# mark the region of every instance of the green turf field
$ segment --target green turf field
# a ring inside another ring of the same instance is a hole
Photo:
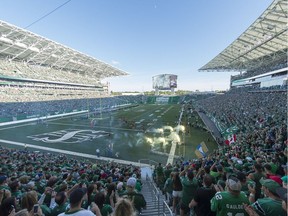
[[[137,161],[140,159],[149,159],[166,164],[172,141],[179,143],[174,154],[179,156],[183,155],[185,159],[191,159],[196,157],[194,152],[197,145],[204,140],[210,152],[217,147],[210,134],[206,131],[202,129],[190,127],[184,129],[186,118],[184,114],[179,125],[184,125],[177,128],[181,107],[176,105],[141,105],[116,111],[104,112],[92,115],[91,113],[89,119],[84,115],[72,116],[48,120],[40,123],[32,122],[14,125],[0,127],[0,135],[1,139],[11,141],[52,148],[67,150],[95,155],[98,147],[102,156],[117,158],[130,161]]]

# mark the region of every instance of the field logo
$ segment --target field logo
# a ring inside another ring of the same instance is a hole
[[[108,132],[104,131],[88,130],[84,130],[69,129],[65,130],[56,131],[48,133],[47,133],[29,136],[26,137],[29,138],[35,141],[41,141],[47,143],[80,143],[86,141],[91,140],[102,137],[108,136],[111,134]]]

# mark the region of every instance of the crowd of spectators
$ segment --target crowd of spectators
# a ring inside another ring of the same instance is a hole
[[[154,178],[159,187],[166,195],[174,214],[187,215],[190,210],[192,215],[249,215],[253,216],[260,215],[287,215],[287,171],[288,167],[287,158],[287,91],[242,92],[244,91],[219,95],[196,101],[195,110],[203,110],[208,117],[213,117],[227,128],[237,125],[236,141],[228,145],[220,143],[219,148],[209,155],[203,158],[178,161],[174,164],[169,164],[165,166],[160,165],[155,169]],[[185,195],[189,190],[190,198]],[[199,182],[195,189],[195,181]],[[187,210],[187,201],[189,205]]]
[[[98,91],[97,89],[87,88],[79,88],[58,87],[56,88],[52,86],[46,87],[40,87],[32,86],[34,87],[24,86],[20,87],[7,85],[3,86],[3,84],[0,88],[1,95],[0,100],[3,102],[24,102],[43,101],[60,100],[75,99],[88,98],[103,97],[107,97],[107,93],[103,91]]]
[[[196,215],[260,215],[287,215],[287,153],[287,91],[244,91],[240,93],[236,92],[218,95],[190,103],[196,109],[204,111],[206,115],[215,119],[227,127],[237,126],[236,141],[229,145],[220,145],[218,149],[205,158],[197,159],[180,160],[166,166],[160,164],[155,169],[154,178],[157,184],[166,195],[174,214],[186,215],[190,213]],[[116,164],[96,164],[85,162],[74,161],[63,156],[54,156],[43,153],[40,158],[33,153],[2,149],[2,153],[7,155],[1,164],[0,189],[2,200],[1,208],[7,208],[12,206],[25,209],[33,215],[32,206],[38,203],[43,213],[49,215],[57,205],[65,211],[68,206],[62,207],[63,203],[67,204],[66,199],[70,196],[70,204],[68,208],[80,209],[79,203],[86,201],[85,195],[100,191],[104,184],[106,198],[95,196],[87,199],[88,205],[82,207],[97,214],[103,208],[112,210],[115,214],[118,206],[129,209],[123,198],[118,202],[114,197],[114,187],[119,197],[123,189],[120,185],[126,185],[126,196],[132,200],[139,199],[136,209],[141,210],[145,203],[141,195],[131,198],[131,191],[127,188],[137,188],[136,179],[129,180],[134,175],[139,176],[139,168]],[[86,108],[87,100],[76,100],[74,104],[69,101],[59,101],[57,109],[51,101],[51,108],[57,110],[66,109],[66,103],[70,109]],[[101,104],[108,107],[115,104],[115,99],[103,98],[102,102],[94,100],[88,101],[97,107]],[[111,176],[113,184],[116,170],[122,174],[111,187]],[[120,97],[116,99],[119,103],[127,101],[128,99]],[[39,104],[34,103],[31,110],[39,110]],[[78,191],[78,199],[74,200],[72,191]],[[135,101],[142,101],[142,96],[135,96]],[[32,205],[28,201],[30,196],[35,198]],[[4,111],[12,112],[5,106]],[[122,175],[125,180],[119,182]],[[96,201],[94,204],[88,203],[92,200]],[[11,111],[19,112],[19,108]],[[55,204],[52,198],[55,194]],[[83,185],[87,190],[82,191]],[[30,194],[29,190],[36,191]],[[12,199],[8,199],[11,195]]]
[[[0,152],[1,157],[0,174],[0,215],[5,216],[24,215],[28,216],[39,215],[51,216],[62,215],[88,215],[106,216],[110,215],[121,216],[126,216],[129,211],[132,213],[128,215],[136,215],[141,209],[146,207],[146,202],[141,192],[142,187],[141,178],[141,169],[136,166],[119,164],[115,162],[92,161],[74,158],[69,158],[64,155],[56,155],[48,153],[43,153],[24,150],[9,149],[1,147]]]
[[[31,79],[51,81],[59,82],[72,83],[87,84],[91,85],[91,83],[98,84],[100,83],[99,75],[95,74],[96,75],[85,75],[78,73],[74,73],[69,71],[57,70],[50,67],[46,67],[37,65],[33,65],[22,62],[12,61],[10,62],[6,60],[0,60],[0,74],[5,76],[19,78]]]
[[[254,69],[250,70],[245,73],[238,75],[233,76],[231,77],[231,81],[247,78],[263,74],[269,72],[284,68],[287,68],[287,59],[286,57],[281,59],[277,62],[273,62],[275,63],[273,64],[270,63],[264,66],[261,66],[259,69],[258,67]]]
[[[86,110],[90,109],[90,112],[94,112],[101,109],[102,110],[108,109],[112,107],[119,106],[125,104],[138,104],[142,103],[144,96],[140,95],[134,96],[125,96],[103,97],[91,98],[67,100],[60,100],[42,101],[15,103],[17,102],[11,103],[0,103],[0,118],[10,118],[11,121],[13,117],[17,119],[17,117],[22,116],[22,118],[26,116],[36,116],[38,117],[50,115],[54,115],[60,113],[67,113],[75,111]]]

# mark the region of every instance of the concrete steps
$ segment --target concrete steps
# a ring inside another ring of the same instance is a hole
[[[143,209],[141,213],[141,216],[147,216],[172,215],[170,211],[169,212],[168,208],[163,204],[165,200],[164,194],[163,196],[162,193],[158,191],[155,185],[151,180],[147,179],[142,179],[142,190],[141,192],[145,198],[147,205],[146,209]],[[165,206],[165,208],[162,207]]]

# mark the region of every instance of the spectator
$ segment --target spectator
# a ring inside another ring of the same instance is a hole
[[[173,199],[172,195],[173,189],[173,177],[174,173],[172,171],[170,174],[170,177],[166,179],[163,190],[164,190],[165,194],[166,198],[167,196],[168,205],[171,206],[172,206]]]
[[[67,201],[67,196],[65,191],[60,191],[62,192],[58,192],[55,197],[55,202],[57,205],[53,208],[51,212],[51,216],[55,216],[59,215],[59,214],[64,212],[70,208],[68,207],[70,207],[68,202]]]
[[[250,192],[251,194],[249,198],[250,202],[254,202],[251,205],[255,211],[255,212],[261,216],[269,215],[273,216],[274,215],[281,216],[285,216],[287,215],[286,211],[283,210],[282,206],[282,202],[279,196],[276,191],[277,189],[282,187],[278,184],[278,183],[270,179],[265,179],[261,178],[260,181],[265,198],[260,198],[255,202],[255,191],[253,188],[249,187]]]
[[[116,192],[116,187],[115,183],[111,183],[107,185],[107,192],[105,198],[105,204],[107,204],[111,206],[113,209],[115,206],[115,204],[117,200],[116,199],[115,190]],[[137,186],[137,183],[136,184]]]
[[[182,190],[183,188],[180,177],[179,178],[179,173],[177,172],[175,172],[173,176],[173,190],[172,194],[173,198],[173,207],[172,212],[176,214],[177,214],[177,205],[178,205],[180,200],[182,196]]]
[[[203,187],[197,188],[194,197],[190,203],[189,204],[189,208],[193,208],[194,206],[194,211],[196,215],[197,216],[214,216],[217,214],[216,213],[211,211],[211,206],[210,201],[214,196],[216,192],[215,188],[213,186],[214,179],[211,175],[207,174],[206,174],[203,179]]]
[[[136,178],[132,177],[130,177],[127,181],[126,188],[126,192],[125,190],[121,196],[125,198],[126,197],[131,200],[135,208],[138,212],[139,213],[141,213],[142,208],[146,209],[146,202],[144,196],[140,193],[135,190],[136,182],[137,181]]]
[[[277,188],[276,191],[277,195],[282,199],[282,207],[287,213],[287,206],[288,208],[287,203],[287,188],[279,187],[281,188]]]
[[[253,165],[255,166],[253,167],[255,172],[249,174],[248,177],[250,179],[254,181],[255,183],[255,200],[256,200],[261,197],[261,186],[260,179],[264,177],[265,179],[265,174],[263,172],[262,165],[257,163]]]
[[[11,215],[9,214],[13,211],[15,211],[16,205],[16,201],[15,197],[11,196],[13,197],[6,198],[2,203],[0,209],[0,216],[6,216]]]
[[[34,205],[37,204],[38,204],[37,197],[37,192],[33,190],[28,192],[27,192],[22,196],[21,203],[21,208],[24,209],[26,208],[29,212],[32,211]]]
[[[99,192],[95,194],[94,201],[96,205],[97,205],[101,212],[102,216],[106,216],[110,215],[113,211],[112,206],[108,204],[104,204],[105,200],[105,194],[103,192]]]
[[[59,216],[67,216],[65,215],[74,216],[95,216],[96,213],[96,216],[101,216],[100,210],[99,209],[96,204],[93,205],[91,209],[91,211],[87,210],[81,208],[82,202],[86,199],[87,201],[87,192],[86,188],[77,188],[71,193],[69,199],[70,205],[70,209],[67,211],[63,213],[59,214]]]
[[[132,202],[129,199],[121,198],[117,201],[115,208],[115,212],[114,210],[113,216],[136,216],[136,212],[134,210]]]
[[[236,178],[232,176],[227,179],[226,184],[227,191],[221,191],[217,192],[211,200],[211,210],[215,212],[217,216],[228,215],[235,215],[239,214],[244,215],[248,215],[244,209],[244,203],[249,204],[249,201],[244,192],[241,192],[241,188],[242,186],[240,181]]]
[[[196,190],[198,187],[198,182],[196,178],[194,178],[194,174],[192,169],[188,169],[188,166],[186,166],[186,168],[180,173],[182,186],[182,195],[180,205],[180,215],[182,216],[187,215],[190,211],[189,204],[194,197]],[[186,177],[185,175],[186,173]]]
[[[272,172],[272,168],[270,164],[269,165],[268,163],[264,165],[264,170],[266,174],[266,178],[271,179],[278,183],[278,184],[282,185],[282,181],[280,177],[276,175]]]

